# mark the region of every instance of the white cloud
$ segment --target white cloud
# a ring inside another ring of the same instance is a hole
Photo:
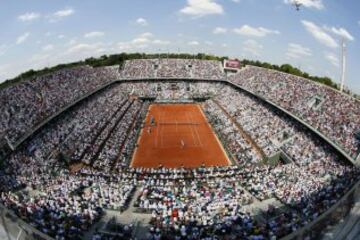
[[[303,45],[292,43],[291,42],[288,46],[287,52],[286,55],[287,56],[291,58],[300,58],[305,57],[312,56],[312,51],[308,48],[301,46]]]
[[[51,44],[47,44],[49,45],[46,45],[43,47],[42,48],[43,51],[50,51],[54,49],[54,46]]]
[[[136,22],[138,25],[143,26],[147,26],[148,25],[148,21],[145,19],[140,17],[140,18],[137,19]]]
[[[50,18],[50,22],[55,22],[59,21],[64,18],[72,15],[76,12],[75,11],[73,8],[67,8],[57,11],[49,16],[48,18]]]
[[[158,39],[154,39],[154,35],[150,32],[146,32],[139,35],[130,41],[117,43],[117,50],[124,51],[137,50],[141,49],[145,49],[152,46],[167,45],[171,44],[171,42],[166,40]]]
[[[54,16],[57,17],[64,17],[69,16],[75,13],[75,11],[71,8],[65,8],[67,9],[60,10],[54,13]]]
[[[142,34],[138,36],[144,38],[149,38],[153,37],[153,34],[149,32],[144,32],[146,33],[142,33]]]
[[[68,50],[67,48],[66,54],[86,54],[91,55],[93,52],[98,53],[102,51],[103,49],[104,44],[102,43],[86,44],[88,43],[80,43],[73,46],[71,46]]]
[[[16,44],[21,44],[26,41],[29,36],[30,36],[30,33],[28,32],[25,33],[19,36],[16,40]]]
[[[338,47],[338,43],[334,40],[334,38],[323,30],[323,29],[312,22],[304,20],[301,21],[305,28],[317,41],[326,46],[332,48],[336,48]]]
[[[61,34],[57,36],[60,40],[61,39],[65,38],[65,35]]]
[[[34,20],[40,18],[41,15],[39,13],[33,12],[29,12],[25,13],[21,15],[18,16],[18,20],[25,22],[33,21]]]
[[[217,3],[213,0],[187,0],[187,5],[183,8],[179,12],[186,15],[189,15],[195,17],[202,17],[208,15],[219,14],[223,14],[224,12],[223,7],[219,4]]]
[[[11,66],[10,64],[6,64],[4,65],[0,65],[0,80],[4,79],[4,80],[10,77],[11,76],[12,68],[11,70]]]
[[[240,3],[240,0],[230,0],[235,3]]]
[[[93,43],[86,43],[80,42],[73,45],[71,45],[66,48],[59,53],[58,57],[62,59],[66,59],[67,62],[72,61],[76,61],[89,57],[97,57],[111,52],[115,52],[112,49],[112,44],[110,43],[99,42]]]
[[[333,66],[338,67],[339,67],[339,59],[337,55],[333,53],[329,52],[325,52],[324,55],[326,60],[328,60]]]
[[[33,54],[35,55],[31,56],[30,61],[36,62],[40,62],[45,61],[51,57],[51,55],[47,53],[42,53],[44,54]]]
[[[353,41],[354,39],[354,37],[345,29],[340,27],[340,28],[331,27],[331,28],[325,26],[324,29],[336,35],[346,39],[346,40]]]
[[[72,38],[66,45],[71,46],[71,45],[75,45],[77,43],[77,39],[76,38]]]
[[[213,42],[209,41],[205,41],[205,44],[209,46],[212,46],[213,44]]]
[[[62,45],[55,45],[54,50],[50,52],[44,51],[40,51],[28,56],[21,61],[15,59],[7,61],[7,65],[0,65],[0,82],[6,79],[12,78],[21,73],[30,69],[36,70],[55,65],[61,63],[77,61],[91,56],[96,57],[113,52],[115,52],[110,49],[111,45],[103,43],[90,44],[86,45],[79,43],[70,46],[65,43]]]
[[[260,52],[263,48],[263,45],[262,45],[256,41],[249,39],[251,40],[246,40],[243,44],[243,51],[246,52],[250,53],[255,56],[260,56]]]
[[[302,4],[300,5],[309,8],[313,8],[319,10],[325,9],[324,8],[324,6],[322,0],[296,0],[296,2]],[[287,4],[294,4],[295,2],[295,0],[284,0],[284,3]]]
[[[280,34],[280,32],[276,30],[273,30],[261,27],[256,28],[248,25],[244,25],[240,28],[237,28],[233,29],[233,33],[234,32],[241,35],[253,37],[264,37],[270,34]]]
[[[91,31],[93,32],[89,32],[85,34],[84,35],[85,38],[92,38],[101,37],[105,35],[105,34],[104,32],[96,31]]]
[[[117,43],[117,48],[122,51],[125,51],[137,49],[144,49],[149,47],[150,41],[151,40],[146,39],[138,40],[141,38],[136,38],[131,41],[127,42],[121,42]]]
[[[153,37],[154,39],[154,35],[152,33],[148,32],[141,34],[137,39],[137,40],[141,42],[142,39],[144,43],[147,42],[145,43],[161,45],[166,45],[170,44],[170,41],[163,40],[159,39],[155,39],[154,41]],[[135,39],[133,41],[134,43],[136,39]]]
[[[222,27],[217,27],[213,30],[213,34],[223,34],[227,32],[227,29]]]
[[[127,42],[118,42],[116,45],[116,49],[118,49],[118,51],[127,51],[131,49],[131,47],[129,43]]]
[[[199,42],[197,41],[189,41],[187,44],[191,46],[195,46],[199,45]]]
[[[166,41],[158,39],[156,39],[151,42],[158,45],[166,45],[170,44],[170,41]]]
[[[138,47],[140,46],[138,45],[135,46],[128,42],[118,42],[117,45],[117,49],[119,49],[121,51],[128,51],[136,48],[140,49],[142,47]],[[146,45],[143,47],[145,48],[148,46]]]
[[[1,45],[0,46],[0,56],[4,55],[8,47],[6,46],[8,45],[3,44]]]
[[[141,45],[150,43],[152,41],[151,38],[153,38],[153,34],[149,32],[144,32],[146,33],[141,34],[137,37],[132,40],[131,43],[134,44],[141,44]]]
[[[150,39],[143,37],[138,37],[134,39],[133,38],[132,43],[136,44],[140,44],[149,43],[150,41]]]

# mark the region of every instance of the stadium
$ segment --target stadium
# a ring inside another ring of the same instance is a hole
[[[330,88],[296,76],[249,65],[241,68],[239,61],[228,72],[226,64],[219,61],[190,59],[159,59],[128,60],[121,66],[91,68],[87,66],[70,68],[7,88],[1,92],[2,110],[6,117],[2,119],[2,129],[5,141],[2,146],[6,162],[1,181],[1,202],[8,212],[16,215],[23,231],[38,239],[79,239],[83,237],[90,239],[127,239],[135,236],[141,239],[161,237],[165,239],[202,239],[213,236],[223,239],[233,236],[243,239],[251,239],[255,237],[283,239],[317,237],[326,223],[322,219],[334,221],[350,210],[352,198],[359,184],[359,144],[357,136],[353,134],[360,125],[358,100]],[[344,201],[348,203],[346,212],[338,213],[335,209],[343,206]],[[338,117],[327,113],[340,110]],[[336,101],[327,102],[330,97]]]
[[[341,82],[337,83],[327,77],[317,77],[289,64],[280,65],[248,59],[240,54],[236,57],[221,52],[228,51],[238,54],[236,47],[226,49],[224,44],[215,46],[220,54],[204,53],[202,46],[213,46],[218,36],[236,34],[252,38],[244,41],[244,51],[258,58],[263,57],[254,51],[264,49],[257,41],[267,35],[278,36],[286,32],[279,24],[281,31],[247,25],[232,30],[222,27],[214,28],[212,42],[195,39],[189,40],[179,33],[173,43],[148,32],[143,33],[133,40],[107,44],[93,40],[104,37],[104,32],[92,32],[82,35],[88,43],[79,43],[79,37],[70,40],[66,34],[59,34],[55,30],[70,28],[63,20],[79,12],[70,7],[50,14],[31,12],[18,16],[17,23],[8,22],[6,27],[25,22],[25,29],[32,29],[37,21],[52,26],[44,37],[69,40],[64,51],[60,45],[46,45],[37,56],[29,58],[30,66],[36,67],[39,61],[51,61],[36,70],[22,71],[26,61],[14,50],[12,58],[5,54],[24,43],[36,34],[28,32],[18,38],[15,44],[0,44],[0,55],[8,60],[15,59],[14,68],[21,74],[0,84],[0,240],[117,240],[121,239],[154,240],[248,240],[337,239],[360,240],[360,98],[352,88],[357,84],[351,81],[345,87],[346,67],[346,46],[356,39],[343,27],[320,26],[303,19],[299,23],[319,42],[327,41],[325,56],[341,70]],[[187,0],[185,6],[178,11],[177,20],[180,27],[186,16],[191,16],[190,26],[199,31],[212,21],[202,20],[210,15],[226,15],[221,4],[243,4],[251,8],[248,0],[225,2],[213,0]],[[281,0],[271,16],[283,14],[283,6],[295,8],[296,13],[305,10],[320,11],[326,7],[333,10],[333,4],[320,0]],[[301,61],[311,63],[311,49],[289,42],[287,54],[280,61]],[[188,49],[181,51],[156,52],[154,48],[160,46],[179,47],[178,39],[186,39]],[[152,26],[144,17],[130,22],[125,35],[137,28],[148,28]],[[0,61],[0,81],[10,68]],[[266,46],[277,51],[275,41],[270,40]],[[341,50],[341,61],[330,52]],[[332,41],[334,36],[342,36],[342,44]],[[95,10],[105,16],[105,10],[97,6]],[[172,32],[161,18],[165,32]],[[96,14],[84,6],[83,12]],[[314,73],[322,65],[312,66]],[[263,12],[261,6],[257,6],[256,11]],[[101,18],[91,25],[101,24]],[[32,52],[29,45],[24,52]],[[206,25],[196,26],[195,21]],[[44,39],[35,42],[42,45]],[[106,13],[113,14],[109,7]],[[352,54],[349,60],[355,62]]]

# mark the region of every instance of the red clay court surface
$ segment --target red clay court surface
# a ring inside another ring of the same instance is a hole
[[[198,104],[153,104],[150,107],[146,117],[144,127],[141,131],[138,142],[138,146],[135,150],[131,164],[131,167],[144,167],[148,168],[157,167],[161,164],[163,167],[174,168],[182,167],[191,168],[198,167],[202,165],[209,166],[225,166],[231,164],[220,142],[207,121],[205,116],[201,108]],[[150,122],[153,116],[155,124],[151,125]]]

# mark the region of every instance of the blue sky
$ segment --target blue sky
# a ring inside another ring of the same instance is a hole
[[[355,92],[360,93],[359,65],[360,61],[360,0],[296,0],[302,3],[301,11],[296,11],[291,4],[292,0],[114,0],[59,1],[38,0],[34,1],[22,0],[12,1],[2,0],[0,10],[0,81],[13,77],[24,71],[82,59],[87,57],[120,52],[202,52],[233,57],[263,60],[277,64],[290,63],[312,74],[329,76],[338,82],[340,77],[340,38],[347,39],[347,85]]]

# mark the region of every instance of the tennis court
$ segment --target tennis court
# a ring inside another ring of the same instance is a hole
[[[138,145],[135,150],[131,164],[132,167],[157,167],[160,165],[167,167],[174,168],[183,166],[186,167],[199,167],[200,165],[211,166],[220,166],[229,165],[230,163],[222,146],[207,120],[201,108],[198,104],[153,104],[150,107],[146,117],[144,126],[140,134],[138,141]]]

